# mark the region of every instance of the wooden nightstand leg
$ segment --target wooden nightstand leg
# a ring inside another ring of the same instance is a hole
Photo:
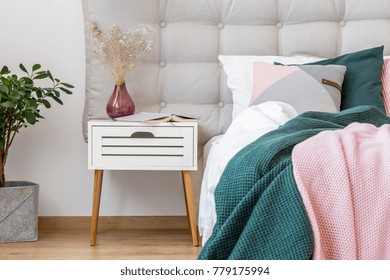
[[[197,226],[196,219],[194,202],[191,175],[190,171],[182,171],[182,175],[184,192],[186,204],[187,214],[188,219],[192,236],[194,246],[199,246],[199,240]]]
[[[90,241],[90,245],[92,246],[96,245],[96,239],[98,224],[99,215],[100,201],[102,185],[103,175],[103,170],[95,170],[94,177],[94,187],[93,196],[92,215],[91,226]]]

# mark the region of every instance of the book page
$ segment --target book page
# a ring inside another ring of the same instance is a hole
[[[139,113],[127,116],[115,118],[116,121],[126,121],[143,122],[152,120],[156,120],[166,118],[171,116],[171,114],[169,113],[159,113],[145,112],[141,112]]]
[[[196,119],[191,117],[178,115],[172,115],[170,121],[175,122],[192,122],[196,121]]]
[[[143,122],[187,122],[196,121],[196,119],[191,117],[177,115],[169,113],[161,113],[145,112],[141,112],[139,113],[127,116],[115,118],[114,120],[119,121]]]

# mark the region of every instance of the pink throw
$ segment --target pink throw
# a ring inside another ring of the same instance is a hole
[[[358,259],[390,259],[390,124],[378,128],[370,124],[354,123],[344,129],[333,131],[325,131],[297,145],[293,150],[292,157],[294,177],[301,195],[311,224],[314,237],[314,250],[313,259],[343,259],[347,260]]]

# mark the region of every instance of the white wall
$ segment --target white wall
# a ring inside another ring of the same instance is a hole
[[[84,103],[85,67],[84,30],[81,0],[0,0],[0,67],[6,65],[11,69],[17,71],[20,61],[29,69],[35,63],[40,63],[44,69],[48,69],[62,81],[73,84],[75,88],[73,96],[63,95],[64,106],[54,104],[53,109],[41,111],[45,118],[35,125],[25,129],[17,136],[11,149],[6,169],[6,180],[28,180],[40,184],[39,216],[87,216],[91,214],[93,179],[93,171],[87,170],[87,146],[82,137],[82,116]],[[106,171],[104,177],[100,215],[185,215],[185,210],[180,172],[117,171]]]

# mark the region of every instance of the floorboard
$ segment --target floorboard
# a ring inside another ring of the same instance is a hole
[[[0,244],[0,259],[3,260],[189,260],[196,259],[201,249],[192,245],[191,233],[186,229],[107,229],[99,230],[98,235],[97,246],[89,246],[89,235],[90,233],[88,229],[67,229],[66,228],[44,228],[39,230],[39,240],[35,242],[9,243],[4,243]]]

